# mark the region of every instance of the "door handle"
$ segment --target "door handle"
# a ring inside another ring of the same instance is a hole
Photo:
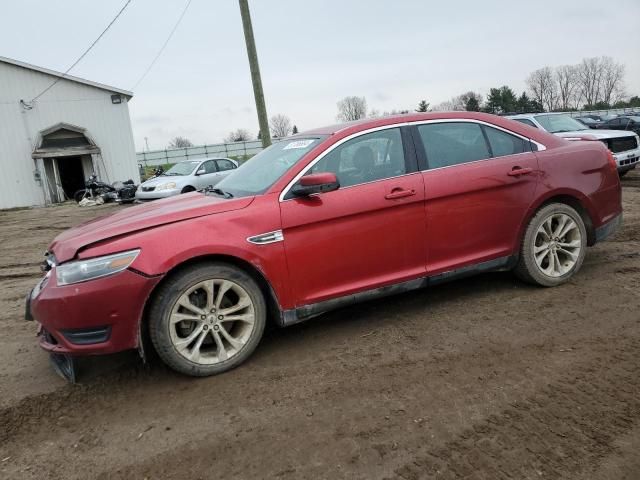
[[[533,168],[528,168],[514,167],[512,170],[507,173],[507,175],[512,176],[516,176],[525,175],[529,174],[533,172]]]
[[[415,195],[416,193],[415,189],[407,190],[400,188],[394,188],[391,192],[385,195],[385,199],[391,200],[392,199],[398,199]]]

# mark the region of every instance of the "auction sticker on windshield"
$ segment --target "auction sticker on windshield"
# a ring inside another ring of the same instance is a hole
[[[311,144],[316,140],[313,139],[309,139],[305,140],[300,140],[292,142],[291,142],[284,147],[283,150],[294,149],[300,149],[308,147]]]

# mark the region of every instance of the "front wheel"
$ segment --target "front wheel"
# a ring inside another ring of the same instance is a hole
[[[76,191],[74,195],[74,199],[78,204],[83,199],[86,193],[86,191],[85,189],[81,189],[81,190]]]
[[[253,352],[261,339],[266,321],[266,303],[260,288],[247,273],[231,265],[219,263],[210,263],[191,266],[172,277],[161,287],[155,297],[149,313],[149,329],[152,342],[161,359],[170,367],[178,372],[193,376],[208,376],[228,371],[245,361]]]
[[[542,286],[549,287],[559,285],[567,281],[580,269],[586,253],[587,239],[587,232],[583,221],[579,213],[567,204],[554,203],[541,208],[531,220],[527,228],[522,242],[518,264],[515,269],[515,274],[524,281]]]

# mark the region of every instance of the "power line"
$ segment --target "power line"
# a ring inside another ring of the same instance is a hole
[[[182,20],[186,13],[192,1],[193,0],[188,0],[182,12],[162,46],[152,61],[142,75],[133,86],[133,87],[128,90],[134,91],[137,87],[144,79],[150,71],[156,62],[162,54]]]
[[[40,93],[31,100],[31,102],[36,100],[43,95],[54,86],[70,72],[89,52],[105,34],[116,21],[128,6],[132,0],[127,0],[125,4],[102,32],[84,52],[65,72]]]

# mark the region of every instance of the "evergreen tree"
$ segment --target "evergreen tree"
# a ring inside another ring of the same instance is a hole
[[[419,103],[418,107],[416,110],[416,112],[428,112],[429,104],[429,103],[424,100],[421,100]]]
[[[515,94],[512,89],[507,86],[503,86],[499,88],[491,88],[489,93],[484,111],[490,113],[498,114],[499,113],[506,113],[515,111],[517,107],[517,99]]]
[[[298,129],[296,125],[293,125],[292,132],[292,134],[296,134],[298,133]]]
[[[480,111],[480,105],[478,99],[475,97],[469,97],[465,105],[465,110],[468,111],[473,111],[477,112]]]

